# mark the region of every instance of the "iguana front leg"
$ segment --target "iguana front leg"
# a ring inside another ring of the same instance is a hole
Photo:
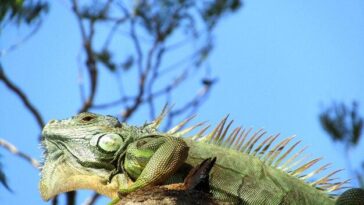
[[[129,145],[126,152],[126,157],[124,163],[124,169],[130,176],[136,179],[134,183],[130,184],[126,187],[119,187],[119,193],[122,194],[129,193],[146,186],[160,184],[174,174],[187,158],[189,149],[186,143],[182,139],[166,136],[154,136],[138,140]]]

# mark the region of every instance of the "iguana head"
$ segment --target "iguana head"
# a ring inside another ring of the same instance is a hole
[[[115,118],[110,116],[106,116],[89,113],[82,113],[67,120],[51,120],[44,128],[42,134],[43,135],[42,144],[45,150],[45,162],[41,174],[40,189],[43,200],[48,200],[61,192],[65,192],[77,189],[92,189],[102,194],[113,198],[117,192],[118,186],[124,175],[119,173],[120,176],[114,177],[110,183],[108,182],[111,171],[115,169],[115,163],[112,163],[117,151],[126,143],[126,139],[131,135],[135,136],[135,128],[122,124]]]

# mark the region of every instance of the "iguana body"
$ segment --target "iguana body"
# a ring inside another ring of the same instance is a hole
[[[332,174],[310,183],[304,181],[328,167],[325,165],[302,177],[302,173],[316,163],[319,159],[313,160],[295,169],[290,168],[297,163],[295,159],[302,151],[292,155],[291,151],[298,145],[286,146],[292,138],[288,138],[277,144],[272,145],[277,136],[260,139],[266,133],[260,130],[247,138],[250,131],[239,128],[227,135],[231,122],[226,127],[226,117],[210,134],[204,135],[205,128],[190,138],[180,138],[195,127],[179,131],[189,120],[184,121],[166,133],[159,132],[157,129],[163,118],[165,111],[154,122],[140,127],[136,127],[118,123],[116,118],[88,113],[83,113],[67,120],[48,122],[43,131],[43,144],[46,150],[44,167],[42,171],[40,186],[42,197],[47,200],[62,192],[78,189],[91,189],[112,198],[117,197],[118,192],[122,194],[132,192],[146,186],[167,183],[177,183],[182,181],[192,167],[201,163],[204,159],[216,157],[217,160],[210,173],[210,186],[214,198],[221,201],[247,205],[266,204],[276,205],[283,204],[314,204],[331,205],[335,204],[335,199],[327,193],[340,188],[345,182],[332,183],[330,178]]]

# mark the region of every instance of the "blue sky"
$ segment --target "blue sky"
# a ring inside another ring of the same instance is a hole
[[[328,0],[314,1],[261,1],[245,1],[245,7],[237,13],[226,18],[218,26],[215,32],[215,47],[210,60],[213,76],[217,76],[219,80],[208,99],[199,110],[197,120],[215,123],[229,112],[236,125],[258,128],[264,128],[270,133],[280,133],[283,137],[295,134],[310,148],[305,152],[312,154],[310,158],[324,156],[324,162],[333,162],[333,168],[339,169],[346,166],[340,147],[332,143],[320,126],[318,116],[323,105],[330,105],[332,101],[341,101],[349,103],[355,100],[359,103],[363,116],[364,94],[363,90],[364,62],[364,2],[358,0],[333,2]],[[81,105],[77,81],[77,57],[80,47],[80,38],[75,19],[67,9],[65,1],[54,1],[42,28],[32,39],[15,51],[5,56],[1,59],[8,76],[27,93],[32,102],[40,109],[46,121],[55,118],[64,118],[74,114]],[[36,140],[40,131],[33,118],[24,108],[18,98],[0,82],[0,137],[12,142],[20,149],[36,158],[41,160],[41,151]],[[0,200],[10,204],[43,204],[37,189],[39,174],[30,165],[5,151],[0,150],[5,171],[8,176],[10,186],[15,190],[12,194],[0,188]],[[25,33],[21,30],[7,29],[0,38],[0,48],[5,48]],[[107,71],[102,71],[100,75],[102,80],[100,93],[107,93],[99,96],[97,100],[113,99],[112,92],[103,92],[114,87],[108,79]],[[363,139],[358,149],[351,152],[354,163],[363,158]],[[146,120],[143,113],[139,113],[131,122],[140,124]],[[176,97],[176,106],[181,99],[188,97],[189,91]],[[114,114],[121,111],[116,108],[105,113]],[[188,90],[193,88],[192,82],[182,89]],[[345,179],[349,177],[347,171],[339,175]],[[82,202],[87,193],[78,198]]]

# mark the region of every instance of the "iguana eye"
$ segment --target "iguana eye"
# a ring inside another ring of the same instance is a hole
[[[88,122],[94,119],[94,117],[92,116],[86,116],[82,118],[82,121],[84,121]]]
[[[107,152],[113,152],[117,151],[123,142],[123,140],[121,136],[120,135],[111,133],[112,134],[107,134],[100,137],[97,146],[98,144],[98,147]]]

